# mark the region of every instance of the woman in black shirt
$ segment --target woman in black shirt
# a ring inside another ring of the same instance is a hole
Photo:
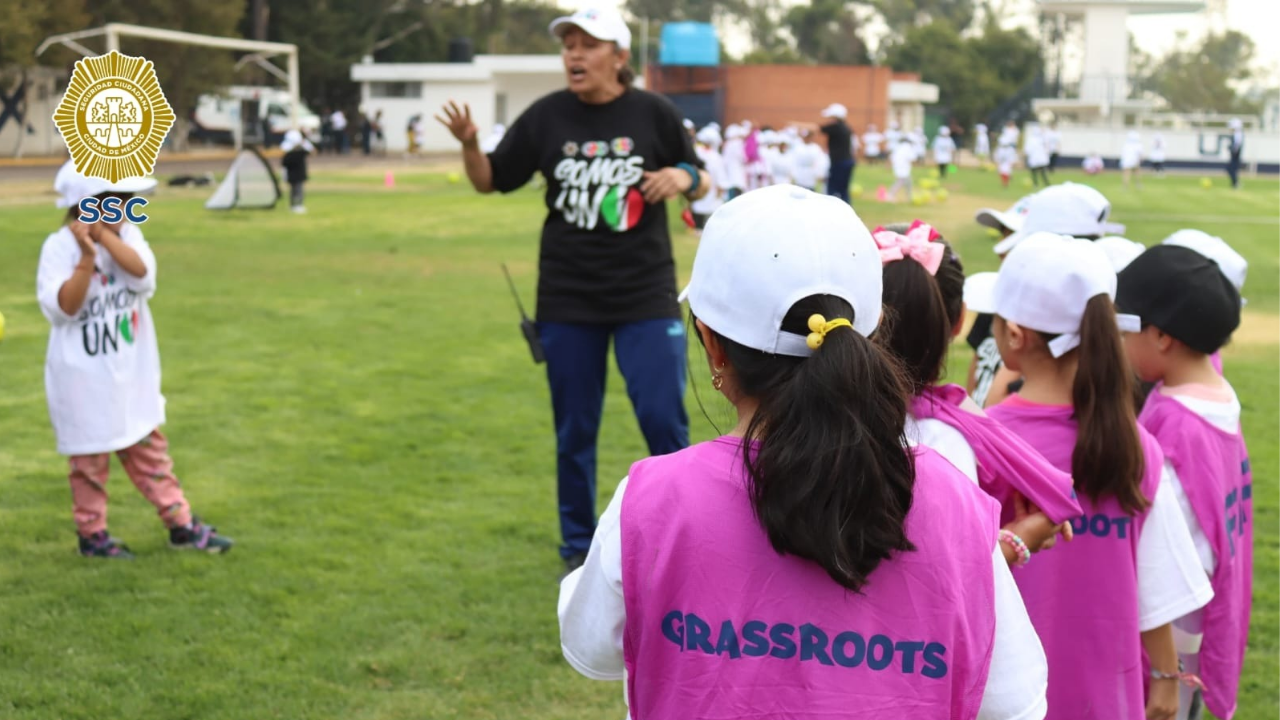
[[[481,153],[469,108],[450,103],[438,118],[462,144],[464,164],[471,183],[480,193],[515,191],[540,171],[547,181],[545,196],[548,214],[541,233],[537,313],[539,337],[545,354],[557,437],[557,475],[562,539],[561,554],[570,572],[584,561],[595,530],[596,444],[603,405],[608,349],[611,340],[641,429],[653,454],[671,453],[688,445],[688,420],[684,405],[686,342],[677,300],[674,267],[665,202],[682,194],[696,200],[710,186],[675,107],[663,97],[633,88],[629,61],[630,31],[616,10],[593,9],[554,21],[550,31],[561,40],[568,88],[540,98],[517,119],[493,153]]]

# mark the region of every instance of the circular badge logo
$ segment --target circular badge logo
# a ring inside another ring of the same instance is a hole
[[[126,178],[151,175],[161,146],[175,120],[175,116],[160,87],[152,63],[144,58],[127,56],[113,50],[106,55],[83,59],[77,62],[65,94],[53,116],[77,170],[86,176],[102,178],[114,183]]]

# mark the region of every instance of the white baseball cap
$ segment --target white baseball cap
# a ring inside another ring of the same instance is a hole
[[[1162,244],[1186,247],[1215,262],[1221,271],[1238,291],[1242,292],[1247,273],[1248,261],[1220,238],[1195,229],[1183,229],[1174,233],[1161,242]]]
[[[551,22],[548,30],[559,40],[570,27],[577,27],[598,40],[614,42],[619,49],[630,50],[631,33],[619,11],[612,8],[588,8],[577,12],[572,15],[558,18]]]
[[[718,147],[722,142],[720,132],[715,128],[708,126],[701,129],[696,136],[696,140],[711,147]]]
[[[982,208],[975,213],[975,219],[979,224],[993,229],[1015,231],[1020,229],[1027,212],[1028,205],[1032,195],[1027,195],[1020,199],[1006,211],[1000,211],[990,208]]]
[[[1080,326],[1088,301],[1102,293],[1114,300],[1117,286],[1117,278],[1104,251],[1091,241],[1043,232],[1030,235],[1010,252],[998,273],[978,273],[965,280],[964,300],[969,309],[981,313],[991,313],[1029,329],[1058,335],[1047,345],[1053,357],[1060,357],[1080,345]],[[1127,315],[1116,315],[1121,330],[1137,333],[1141,328],[1139,317]]]
[[[997,255],[1004,255],[1029,236],[1042,232],[1079,237],[1097,237],[1124,232],[1124,226],[1107,223],[1111,208],[1109,201],[1098,191],[1090,186],[1069,182],[1049,186],[1031,196],[1020,228],[1008,237],[996,244],[993,249]]]
[[[1135,259],[1145,251],[1146,247],[1140,243],[1120,236],[1112,236],[1102,237],[1093,243],[1105,253],[1113,269],[1117,274],[1126,267]]]
[[[77,171],[73,161],[69,160],[59,170],[54,179],[54,190],[59,196],[55,206],[62,208],[68,208],[77,205],[82,199],[108,192],[129,193],[136,194],[148,192],[156,187],[157,181],[151,177],[139,177],[125,178],[113,183],[101,178],[86,176]]]
[[[694,259],[690,283],[679,298],[688,301],[693,314],[718,333],[742,345],[771,354],[806,357],[812,354],[804,335],[782,331],[782,322],[797,301],[813,295],[832,295],[845,300],[854,308],[853,329],[864,336],[870,335],[879,323],[882,304],[882,269],[878,251],[869,231],[847,202],[795,186],[776,185],[749,192],[723,205],[708,219]]]
[[[821,112],[821,116],[825,118],[836,118],[845,119],[847,116],[847,108],[843,105],[839,103],[832,103]]]

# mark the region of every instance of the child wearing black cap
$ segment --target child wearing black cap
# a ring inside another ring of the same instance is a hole
[[[1252,486],[1248,455],[1240,427],[1240,403],[1230,384],[1215,370],[1210,357],[1226,343],[1240,322],[1240,294],[1214,262],[1188,248],[1165,244],[1146,250],[1119,274],[1116,302],[1121,311],[1141,317],[1142,332],[1127,334],[1125,344],[1132,366],[1143,381],[1156,383],[1139,417],[1139,423],[1156,437],[1165,453],[1164,482],[1169,482],[1180,502],[1202,565],[1213,586],[1214,596],[1207,606],[1176,621],[1174,634],[1183,673],[1178,718],[1200,718],[1202,704],[1219,717],[1231,717],[1236,707],[1236,695],[1247,642],[1250,613],[1252,565]]]

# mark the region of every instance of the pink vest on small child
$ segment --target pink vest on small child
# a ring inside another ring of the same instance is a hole
[[[1175,399],[1162,393],[1159,386],[1151,393],[1138,421],[1157,438],[1167,458],[1173,465],[1199,525],[1213,547],[1216,564],[1211,581],[1215,596],[1203,610],[1204,637],[1200,653],[1200,675],[1205,684],[1204,703],[1217,717],[1228,720],[1235,711],[1237,691],[1247,643],[1251,606],[1252,574],[1252,482],[1248,453],[1242,433],[1226,434]]]
[[[911,414],[918,419],[936,419],[952,427],[962,434],[975,454],[980,487],[1000,503],[1006,510],[1003,523],[1012,519],[1012,495],[1015,490],[1031,501],[1056,524],[1081,516],[1082,509],[1076,500],[1071,475],[1055,467],[1020,437],[990,417],[967,411],[961,407],[968,394],[958,384],[925,388],[912,402]]]
[[[1028,565],[1013,572],[1031,620],[1043,644],[1049,667],[1047,720],[1143,720],[1145,713],[1143,654],[1140,638],[1136,550],[1146,512],[1131,517],[1111,497],[1097,504],[1080,497],[1083,514],[1072,520],[1074,541],[1058,543],[1052,550],[1036,554]],[[1068,473],[1079,428],[1072,407],[1033,405],[1015,395],[986,412],[1040,451],[1047,461]],[[1146,466],[1140,490],[1148,500],[1155,499],[1164,459],[1154,438],[1139,427]]]
[[[814,562],[775,552],[754,513],[748,496],[740,440],[727,437],[633,464],[620,515],[625,612],[624,651],[630,712],[634,720],[769,718],[807,719],[907,717],[922,720],[973,720],[980,708],[994,643],[994,583],[992,563],[998,532],[998,506],[938,454],[926,448],[915,449],[917,477],[905,530],[916,551],[895,554],[877,567],[859,594],[839,586]]]

